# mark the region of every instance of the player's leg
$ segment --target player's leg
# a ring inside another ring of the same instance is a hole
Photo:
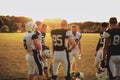
[[[72,66],[73,64],[73,52],[70,52],[69,55],[70,64],[71,66],[70,71],[72,74],[73,70]]]
[[[49,80],[48,69],[48,63],[47,59],[45,59],[44,66],[43,71],[44,69],[44,73],[47,79],[48,80]]]
[[[40,55],[36,52],[38,51],[34,51],[34,54],[33,54],[35,62],[37,66],[37,70],[36,71],[38,75],[37,74],[38,80],[42,80],[43,79],[42,68],[42,62],[40,58]]]
[[[33,80],[34,75],[32,65],[28,65],[28,80]]]
[[[72,66],[71,66],[73,70],[71,71],[76,72],[78,64],[77,66],[77,64],[79,60],[79,56],[77,52],[73,54],[73,61]]]
[[[29,54],[27,54],[26,57],[26,59],[28,67],[28,80],[33,80],[34,74],[33,65],[32,67],[33,60],[33,56],[32,56]]]
[[[66,80],[70,80],[70,65],[69,54],[65,51],[64,50],[62,54],[63,56],[61,58],[61,62],[62,62],[65,73],[65,78]]]
[[[97,53],[95,58],[95,62],[94,62],[96,66],[98,73],[99,71],[99,67],[102,55],[102,49],[100,48]]]
[[[51,74],[52,77],[53,73],[53,63],[50,63],[49,70],[50,75]]]
[[[76,61],[75,63],[76,59],[74,58],[76,58],[74,54],[73,56],[73,60],[71,64],[72,73],[74,73],[76,70]]]
[[[59,57],[60,53],[58,51],[54,51],[53,60],[53,70],[52,68],[53,72],[52,79],[55,80],[57,79],[58,70],[59,62]]]
[[[118,80],[120,80],[120,61],[117,67],[118,69]]]
[[[116,74],[117,80],[120,80],[120,56],[116,56]]]
[[[116,65],[116,80],[120,80],[119,77],[119,68],[117,67],[120,67],[117,63]]]
[[[37,64],[35,70],[36,73],[35,73],[37,77],[38,80],[43,80],[42,68],[39,66],[39,68]],[[41,69],[40,70],[40,68],[41,68]]]
[[[35,73],[33,73],[37,76],[37,80],[43,80],[43,76],[41,71],[39,71],[39,69],[37,65],[35,66],[34,67],[35,72],[34,70]]]
[[[115,80],[116,78],[116,67],[115,60],[115,56],[111,56],[109,63],[110,70],[112,74],[111,76],[110,74],[110,80]]]
[[[74,57],[72,64],[71,69],[72,67],[72,72],[75,72],[76,68],[75,59]]]
[[[102,55],[102,49],[100,48],[97,53],[95,58],[95,62],[94,62],[97,68],[99,65],[99,63],[101,59]]]
[[[107,55],[107,64],[106,62],[107,68],[109,79],[111,79],[112,73],[110,69],[109,63],[110,59],[111,56],[109,55]]]

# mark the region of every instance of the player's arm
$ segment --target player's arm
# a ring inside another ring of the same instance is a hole
[[[103,37],[104,35],[104,42],[103,49],[103,53],[102,60],[106,60],[105,59],[107,53],[109,41],[108,38],[110,37],[109,33],[105,32],[104,31]]]
[[[84,54],[82,52],[82,48],[81,39],[79,39],[79,45],[78,43],[79,49],[79,55],[80,55]]]
[[[104,61],[107,53],[108,48],[107,50],[108,46],[108,38],[105,38],[104,40],[103,53],[103,59]]]
[[[36,49],[41,50],[41,43],[40,45],[39,39],[34,39],[33,41],[35,45]]]
[[[108,41],[110,40],[108,40],[110,36],[109,33],[105,32],[103,34],[104,38],[103,51],[102,57],[101,66],[103,68],[107,67],[106,66],[105,60],[108,48],[108,44],[109,42]]]
[[[51,30],[51,34],[52,42],[52,54],[54,54],[54,49],[53,45],[54,45],[52,36],[52,32]]]
[[[108,46],[108,38],[104,38],[104,39],[103,52],[102,56],[101,67],[103,68],[107,67],[106,66],[105,60],[107,52],[108,48],[107,50]]]
[[[97,52],[100,48],[100,38],[96,47],[95,57],[97,54]]]
[[[96,51],[98,51],[100,48],[100,38],[96,47]]]
[[[66,33],[66,38],[68,38],[68,43],[69,41],[72,45],[69,47],[68,51],[73,51],[71,50],[75,47],[76,43],[74,39],[72,37],[72,32],[68,30]]]
[[[41,45],[37,35],[35,33],[32,37],[33,42],[36,48],[36,49],[41,50]]]
[[[54,55],[54,49],[53,44],[54,44],[52,39],[52,52]]]
[[[44,33],[44,44],[46,47],[45,36],[46,38],[46,33]]]
[[[70,36],[68,36],[68,41],[72,44],[69,49],[71,52],[74,47],[75,47],[76,43],[74,39]]]

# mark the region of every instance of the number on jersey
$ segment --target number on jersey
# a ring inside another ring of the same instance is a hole
[[[115,35],[113,39],[113,45],[120,45],[120,36],[119,35]]]
[[[62,39],[62,35],[55,35],[51,36],[53,37],[53,44],[56,46],[62,46],[63,44]]]

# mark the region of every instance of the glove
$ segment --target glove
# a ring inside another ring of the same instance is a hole
[[[101,65],[99,65],[103,68],[106,68],[106,65],[104,60],[102,60],[101,63]]]
[[[81,54],[79,54],[78,57],[79,60],[81,60]]]

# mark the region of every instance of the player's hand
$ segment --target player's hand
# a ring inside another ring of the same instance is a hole
[[[101,66],[102,68],[106,68],[106,65],[104,60],[101,61]]]
[[[79,52],[79,55],[83,56],[83,52]]]
[[[83,55],[79,54],[78,57],[79,60],[81,60],[81,56]]]
[[[46,56],[45,55],[41,55],[43,56],[41,57],[43,62],[45,62]]]

